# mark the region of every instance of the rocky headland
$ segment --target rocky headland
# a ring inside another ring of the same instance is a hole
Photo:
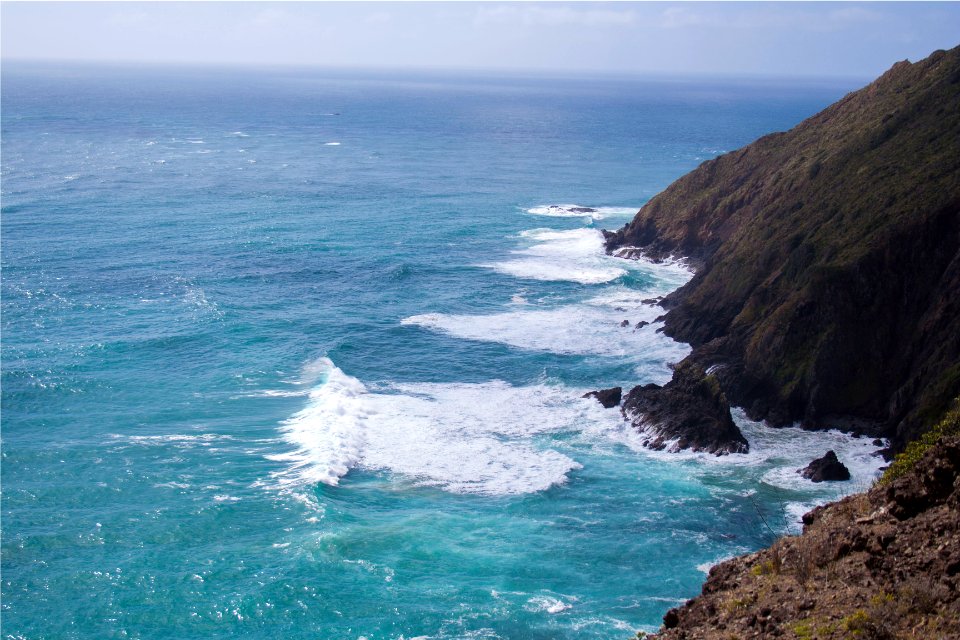
[[[803,535],[779,538],[770,548],[716,565],[711,571],[700,596],[667,613],[658,638],[960,638],[960,411],[955,408],[960,391],[960,46],[914,63],[901,61],[868,86],[849,95],[786,132],[768,135],[745,147],[709,160],[655,197],[623,229],[605,233],[608,252],[622,257],[685,258],[697,268],[693,279],[659,303],[666,309],[664,332],[694,347],[666,385],[641,385],[624,394],[621,409],[654,448],[694,449],[723,454],[749,446],[730,418],[729,405],[743,406],[749,416],[775,427],[798,423],[809,429],[836,428],[890,440],[894,463],[870,490],[805,514]],[[815,480],[842,480],[845,471],[830,451],[801,472]]]
[[[671,380],[664,386],[653,384],[634,387],[626,396],[622,405],[622,412],[644,436],[643,445],[654,450],[678,451],[686,449],[717,454],[748,453],[749,445],[732,418],[730,409],[715,377],[707,374],[694,362],[684,361],[676,367]]]
[[[605,232],[608,251],[617,255],[690,259],[697,269],[694,278],[660,303],[666,310],[664,332],[695,347],[678,371],[709,371],[723,395],[724,403],[743,407],[749,416],[779,426],[798,422],[809,428],[841,428],[859,433],[890,438],[895,452],[932,425],[960,389],[960,50],[940,51],[917,63],[900,62],[868,86],[847,96],[786,132],[768,135],[745,147],[706,162],[647,203],[631,222],[616,232]],[[626,397],[643,395],[646,406],[669,404],[650,400],[654,391],[633,390]],[[686,441],[696,443],[700,421],[691,422]],[[637,426],[649,430],[649,420]]]

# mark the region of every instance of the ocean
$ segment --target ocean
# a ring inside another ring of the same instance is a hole
[[[803,120],[859,85],[852,81],[569,78],[303,69],[135,68],[3,63],[2,86],[2,618],[5,638],[367,638],[624,638],[657,628],[665,611],[698,593],[709,565],[797,530],[801,512],[869,485],[881,463],[871,442],[832,431],[772,430],[735,415],[751,444],[750,454],[721,457],[647,451],[618,413],[580,396],[594,389],[664,381],[690,349],[657,331],[663,310],[644,301],[680,287],[693,274],[682,264],[622,260],[604,255],[600,229],[621,227],[651,197],[699,163]],[[795,471],[832,448],[853,472],[853,482],[813,485]]]

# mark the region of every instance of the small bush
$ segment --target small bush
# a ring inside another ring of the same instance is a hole
[[[794,569],[796,580],[801,587],[806,590],[808,581],[811,579],[816,569],[813,553],[809,549],[801,548],[797,551]]]
[[[728,601],[724,604],[724,608],[728,614],[734,614],[740,611],[746,610],[754,602],[754,598],[749,596],[741,598],[734,598]]]
[[[867,640],[892,640],[893,636],[889,628],[893,619],[896,615],[895,610],[896,606],[893,595],[885,592],[881,592],[872,596],[870,600],[870,605],[868,609],[857,609],[850,615],[840,620],[840,628],[849,633],[851,637]]]
[[[772,558],[755,565],[751,569],[751,573],[756,576],[771,575],[775,575],[779,574],[782,566],[782,559],[775,546],[772,550]]]
[[[935,613],[942,604],[950,598],[949,590],[945,585],[933,583],[929,578],[918,577],[913,578],[898,588],[897,593],[897,598],[899,605],[898,610],[901,615],[909,615],[914,614],[927,615]]]
[[[856,636],[865,635],[865,632],[869,630],[871,626],[871,620],[865,609],[857,609],[852,614],[841,619],[840,624],[842,629]]]

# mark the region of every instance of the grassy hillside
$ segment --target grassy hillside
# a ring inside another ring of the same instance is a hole
[[[712,367],[731,403],[744,406],[752,416],[783,424],[798,420],[815,427],[843,424],[866,432],[893,436],[898,447],[917,436],[960,390],[960,46],[913,64],[901,61],[870,85],[849,95],[789,131],[766,136],[743,148],[707,162],[652,199],[624,229],[608,234],[608,249],[635,246],[655,259],[677,254],[693,258],[699,267],[696,277],[667,300],[666,333],[696,347],[690,358],[703,368]]]

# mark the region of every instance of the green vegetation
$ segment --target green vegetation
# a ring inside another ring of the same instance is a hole
[[[814,634],[814,628],[809,619],[803,620],[792,625],[791,630],[799,640],[812,640],[816,637]]]
[[[960,391],[960,317],[954,305],[960,286],[958,263],[960,219],[960,55],[959,46],[913,64],[901,62],[868,87],[851,94],[788,131],[766,136],[743,148],[707,161],[648,202],[629,225],[608,236],[608,247],[637,246],[655,258],[685,254],[700,266],[696,277],[672,296],[665,333],[699,348],[690,359],[704,365],[725,364],[716,374],[729,402],[746,408],[751,416],[783,425],[798,421],[817,426],[841,417],[856,417],[859,425],[892,436],[895,451],[920,435]]]
[[[857,609],[851,614],[841,619],[840,625],[843,630],[850,632],[853,636],[858,636],[862,635],[870,629],[871,625],[870,617],[865,609]]]
[[[954,401],[954,405],[934,427],[914,441],[910,442],[902,453],[898,454],[879,480],[879,484],[887,484],[909,472],[935,443],[942,438],[956,435],[960,435],[960,397]]]
[[[829,637],[839,629],[841,623],[828,621],[819,623],[813,619],[806,618],[793,624],[789,628],[794,634],[798,640],[814,640],[821,638]]]
[[[849,615],[841,619],[839,623],[839,628],[848,633],[850,638],[869,640],[892,640],[892,636],[889,630],[890,622],[898,613],[893,595],[885,592],[881,592],[871,597],[869,607],[865,609],[857,609]]]
[[[756,565],[751,568],[751,573],[756,576],[771,575],[779,574],[781,568],[779,563],[773,559],[769,559]]]
[[[750,607],[756,600],[756,595],[748,595],[742,598],[734,598],[728,601],[724,604],[724,608],[728,613],[733,614],[737,612],[744,611]]]

